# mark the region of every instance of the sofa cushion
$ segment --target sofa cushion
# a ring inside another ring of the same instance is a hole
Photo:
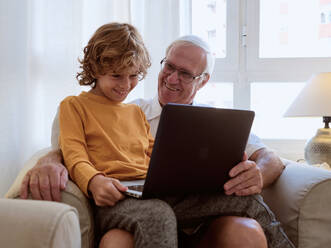
[[[0,199],[0,233],[1,247],[24,247],[39,248],[48,247],[52,248],[63,247],[70,247],[77,248],[81,247],[80,232],[77,210],[65,204],[53,202],[30,200],[6,199]]]
[[[331,244],[331,237],[328,230],[331,230],[331,216],[329,211],[331,204],[331,197],[329,193],[331,186],[331,172],[323,169],[303,164],[296,163],[288,160],[283,160],[286,167],[278,180],[271,186],[263,190],[262,194],[265,201],[275,214],[277,219],[282,223],[284,230],[296,247],[304,248],[327,247]]]
[[[331,187],[331,172],[310,166],[300,164],[284,159],[283,161],[286,167],[279,179],[271,186],[263,190],[262,194],[266,202],[275,214],[277,218],[282,224],[285,231],[294,244],[300,248],[328,247],[326,246],[331,243],[331,236],[327,233],[331,228],[331,215],[328,213],[331,205],[331,198],[328,192]],[[94,234],[92,209],[88,199],[85,196],[73,182],[69,181],[65,191],[62,192],[62,201],[76,208],[79,214],[80,225],[81,231],[82,247],[92,247]],[[36,154],[29,160],[21,171],[5,197],[12,198],[19,197],[20,186],[24,176],[28,170],[34,166],[39,158],[47,153],[51,149],[44,149]]]
[[[64,203],[74,207],[78,211],[80,228],[81,232],[81,244],[83,248],[93,247],[94,237],[94,230],[93,213],[89,201],[76,185],[76,184],[69,180],[67,184],[66,188],[61,194],[62,199],[62,203]],[[12,185],[4,197],[9,198],[19,198],[20,194],[20,187],[24,177],[28,170],[32,168],[36,163],[38,159],[48,153],[52,148],[46,148],[36,153],[27,161]],[[31,195],[29,197],[31,200]]]
[[[66,189],[62,193],[62,202],[74,207],[77,209],[79,216],[82,244],[82,248],[93,247],[94,239],[94,224],[93,211],[91,205],[89,201],[76,184],[69,179]]]

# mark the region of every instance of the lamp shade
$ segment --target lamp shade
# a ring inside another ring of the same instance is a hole
[[[299,94],[294,101],[287,110],[284,115],[286,117],[314,117],[331,116],[331,72],[326,72],[311,76],[312,77]]]

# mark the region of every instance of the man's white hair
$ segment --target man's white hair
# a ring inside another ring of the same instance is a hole
[[[208,43],[198,36],[194,35],[187,35],[180,37],[171,43],[168,47],[166,51],[166,55],[170,49],[172,47],[176,44],[181,43],[189,43],[201,48],[206,54],[206,66],[204,72],[204,73],[208,73],[210,75],[212,74],[214,67],[215,62],[215,58],[212,53],[211,49]]]

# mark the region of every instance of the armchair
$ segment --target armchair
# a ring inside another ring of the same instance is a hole
[[[62,247],[79,248],[81,245],[80,231],[79,227],[78,214],[76,209],[63,203],[59,203],[43,201],[27,200],[7,199],[1,198],[0,201],[0,247],[10,247],[41,248],[46,247],[55,248]]]
[[[274,184],[263,191],[262,194],[266,202],[275,214],[277,218],[282,224],[285,231],[296,247],[301,248],[329,247],[331,243],[331,237],[328,232],[331,230],[331,215],[329,211],[331,204],[331,196],[329,192],[331,188],[331,172],[321,169],[284,159],[283,162],[286,167],[280,177]],[[65,191],[62,192],[62,201],[67,204],[77,209],[79,216],[82,247],[86,248],[93,247],[93,240],[94,236],[93,229],[94,224],[92,210],[89,201],[74,183],[69,181]],[[19,198],[19,193],[20,185],[25,174],[36,162],[41,156],[47,153],[50,149],[44,149],[33,156],[26,164],[16,179],[14,183],[6,195],[7,198]],[[0,228],[4,227],[1,221]]]

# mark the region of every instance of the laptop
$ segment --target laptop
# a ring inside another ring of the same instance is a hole
[[[243,156],[247,142],[254,117],[254,111],[227,109],[177,104],[166,104],[162,109],[160,120],[156,135],[147,175],[145,180],[131,181],[121,182],[128,187],[127,195],[139,198],[156,198],[164,196],[168,196],[201,192],[224,191],[223,185],[229,178],[228,174],[231,168],[242,161]]]

